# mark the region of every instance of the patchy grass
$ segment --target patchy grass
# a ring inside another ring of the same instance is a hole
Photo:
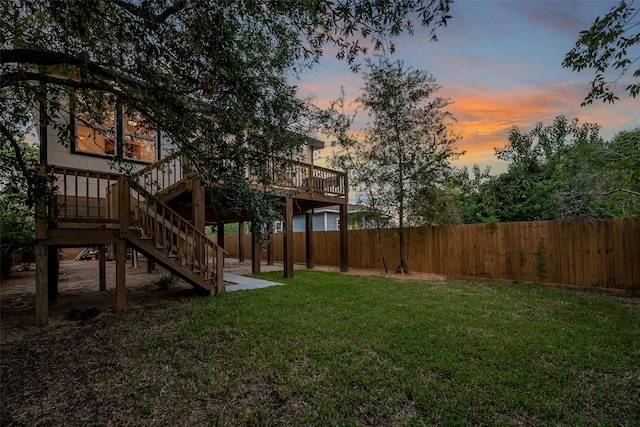
[[[461,282],[430,283],[297,270],[295,279],[281,279],[281,272],[261,274],[261,278],[284,281],[287,285],[143,309],[50,331],[2,347],[1,425],[80,425],[430,425],[637,425],[640,418],[640,301],[636,298],[548,286]]]

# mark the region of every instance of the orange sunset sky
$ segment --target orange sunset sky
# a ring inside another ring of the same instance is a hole
[[[563,57],[576,43],[580,31],[587,29],[597,16],[602,16],[619,2],[609,1],[473,1],[454,1],[448,26],[438,30],[439,41],[431,42],[428,29],[417,26],[413,36],[403,36],[396,40],[396,52],[390,58],[403,60],[405,65],[432,73],[441,88],[438,94],[453,101],[449,108],[457,121],[450,128],[463,137],[457,147],[467,153],[454,163],[459,166],[478,164],[482,167],[491,166],[493,175],[506,171],[506,164],[495,157],[493,148],[505,146],[510,128],[516,127],[527,132],[539,121],[549,125],[557,115],[580,119],[580,123],[597,123],[602,127],[600,135],[609,140],[620,130],[631,129],[640,125],[640,99],[627,98],[623,93],[614,105],[599,102],[585,107],[579,106],[587,93],[593,75],[589,70],[578,74],[562,67]],[[342,87],[349,103],[360,94],[362,75],[350,73],[347,63],[335,60],[328,51],[319,66],[303,74],[296,83],[302,96],[313,96],[317,105],[323,108],[339,96]],[[361,113],[355,126],[364,126],[367,118]],[[630,75],[619,80],[619,90],[631,79]],[[331,154],[328,148],[320,153],[320,162]],[[640,56],[637,48],[634,56]]]

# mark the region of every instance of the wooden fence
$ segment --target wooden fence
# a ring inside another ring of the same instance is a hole
[[[550,283],[640,292],[640,217],[587,221],[545,221],[490,224],[477,224],[412,228],[406,230],[406,245],[409,270],[458,277],[490,278]],[[377,232],[373,230],[349,231],[349,267],[382,269]],[[339,265],[339,231],[314,232],[314,263],[320,265]],[[394,269],[399,263],[399,242],[397,229],[388,229],[381,232],[381,245],[389,268]],[[306,262],[305,233],[294,233],[294,262]],[[225,236],[225,249],[233,256],[238,256],[238,236]],[[275,260],[283,260],[282,235],[275,234],[272,243]],[[244,235],[245,258],[250,259],[250,235]]]

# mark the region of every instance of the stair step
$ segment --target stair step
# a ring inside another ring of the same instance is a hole
[[[167,254],[167,258],[173,259],[177,259],[179,258],[178,255],[169,254],[168,256]]]
[[[201,271],[196,269],[191,271],[193,275],[194,274],[199,274],[200,272]]]

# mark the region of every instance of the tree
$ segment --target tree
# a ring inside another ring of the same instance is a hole
[[[449,223],[454,223],[454,219],[459,219],[459,223],[493,223],[497,222],[496,213],[496,202],[494,194],[490,191],[490,183],[492,179],[490,165],[481,171],[479,165],[474,164],[472,168],[471,174],[466,166],[460,169],[455,169],[450,175],[447,181],[447,190],[449,210],[454,210],[442,224]],[[456,204],[455,208],[450,206]],[[457,212],[453,209],[457,208]]]
[[[393,49],[392,38],[404,31],[412,31],[412,18],[418,16],[424,26],[444,26],[448,18],[449,0],[399,0],[382,3],[372,0],[355,3],[324,0],[310,2],[254,1],[125,0],[101,1],[13,0],[0,3],[0,100],[2,145],[15,147],[21,136],[14,124],[28,123],[34,112],[39,125],[54,125],[62,141],[72,143],[72,123],[60,121],[60,116],[67,117],[72,103],[88,109],[87,123],[101,124],[109,105],[115,103],[142,113],[152,126],[173,141],[191,161],[193,175],[206,183],[214,195],[235,208],[249,201],[261,206],[266,199],[253,189],[245,176],[246,167],[261,173],[265,154],[285,154],[293,152],[303,143],[305,106],[288,80],[299,69],[312,66],[318,61],[327,45],[337,48],[337,56],[357,68],[356,58],[369,49]],[[271,211],[269,199],[266,207],[248,210],[262,215]],[[268,183],[268,173],[262,173],[261,180]]]
[[[408,272],[404,236],[406,222],[411,213],[411,201],[427,189],[436,186],[443,181],[446,170],[450,168],[448,162],[458,156],[453,146],[459,137],[451,133],[447,126],[452,117],[445,109],[451,102],[447,99],[433,96],[439,88],[433,76],[424,71],[406,68],[401,61],[392,62],[385,58],[378,58],[377,62],[367,60],[369,71],[364,74],[364,86],[356,102],[367,113],[371,121],[363,131],[363,141],[359,142],[345,132],[344,117],[334,129],[339,129],[338,143],[341,149],[335,159],[335,163],[356,172],[351,174],[351,182],[356,186],[360,186],[367,195],[365,202],[373,212],[381,213],[397,220],[399,229],[400,264],[397,272]]]
[[[510,131],[508,145],[496,150],[497,157],[509,162],[508,171],[496,177],[483,179],[478,185],[469,186],[469,181],[460,186],[465,222],[492,222],[546,220],[580,218],[598,218],[636,215],[640,213],[640,168],[640,129],[621,132],[609,143],[599,135],[600,126],[588,123],[580,124],[577,119],[570,120],[558,115],[550,125],[539,123],[526,133],[515,127]],[[475,174],[478,182],[479,168]]]
[[[556,218],[562,219],[569,218],[593,218],[635,216],[640,215],[640,128],[618,132],[611,141],[592,146],[587,149],[577,147],[570,155],[574,158],[573,162],[580,165],[568,178],[564,184],[555,194]]]
[[[25,201],[33,199],[35,189],[28,185],[32,178],[25,179],[24,174],[31,174],[34,170],[34,166],[38,160],[38,151],[20,140],[16,151],[15,147],[0,145],[0,278],[9,276],[16,255],[22,255],[23,261],[33,256],[34,222],[34,215],[33,210]],[[20,154],[20,158],[16,159],[16,153]],[[20,131],[26,133],[25,128]]]
[[[639,10],[633,7],[633,0],[629,1],[623,0],[602,18],[596,18],[591,28],[582,32],[574,48],[566,54],[562,66],[577,72],[590,68],[595,69],[595,76],[591,83],[591,88],[582,105],[590,104],[595,100],[612,103],[619,98],[616,94],[616,87],[619,80],[631,73],[634,79],[640,79],[640,68],[634,69],[640,59],[634,47],[640,46],[640,33],[638,29],[640,25]],[[640,80],[624,84],[624,91],[634,98],[640,93]],[[618,73],[616,77],[612,80],[604,76],[608,72]]]
[[[573,177],[585,174],[587,169],[593,168],[590,159],[595,159],[591,153],[604,143],[599,134],[599,125],[587,123],[580,125],[577,119],[569,120],[562,116],[557,116],[552,124],[545,126],[542,122],[538,123],[529,132],[522,132],[516,127],[509,132],[509,143],[504,147],[495,151],[498,158],[509,162],[508,171],[488,183],[497,203],[497,210],[495,215],[499,221],[523,221],[555,219],[565,200],[559,196],[560,189],[566,187]]]

